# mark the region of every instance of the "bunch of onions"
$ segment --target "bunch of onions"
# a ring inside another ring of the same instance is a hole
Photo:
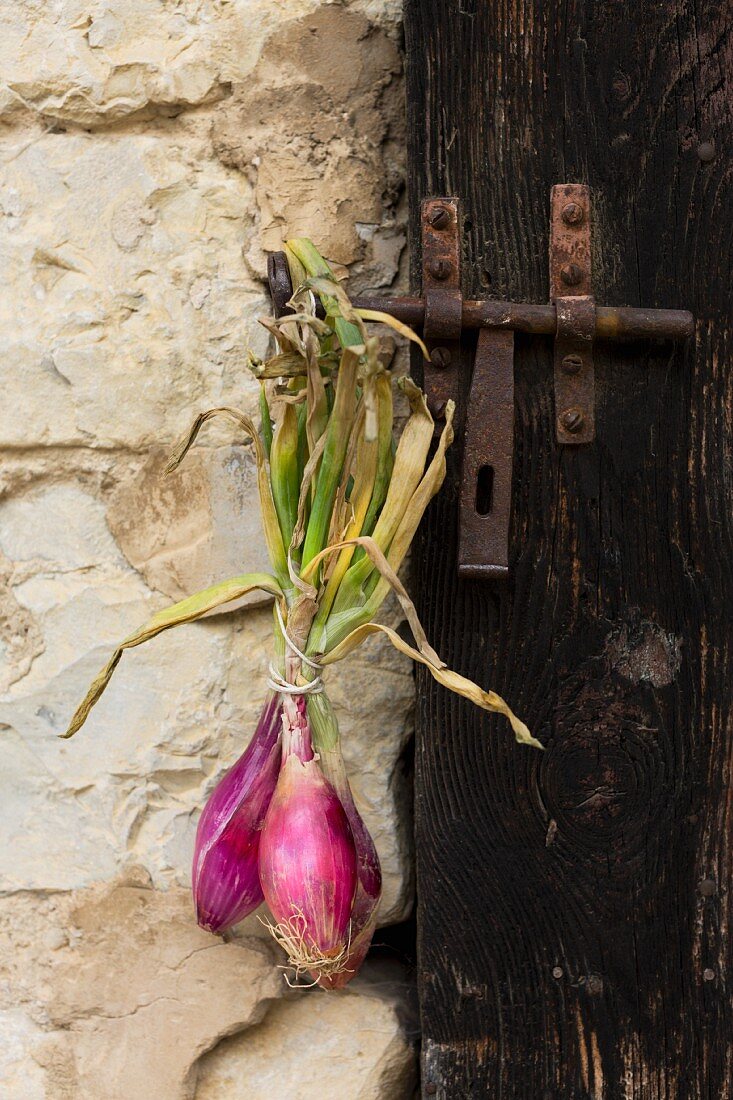
[[[244,414],[227,406],[200,414],[172,456],[167,471],[175,470],[208,420],[221,414],[233,420],[253,442],[263,526],[273,573],[247,574],[217,584],[162,611],[120,644],[76,711],[65,737],[79,729],[107,684],[123,652],[174,626],[190,622],[258,587],[274,596],[274,657],[261,719],[246,751],[216,787],[201,815],[195,844],[193,887],[199,923],[213,932],[225,931],[266,901],[272,915],[271,931],[287,952],[289,965],[328,989],[342,987],[360,969],[376,925],[382,878],[376,849],[352,796],[342,757],[338,725],[320,676],[324,667],[345,657],[374,632],[384,633],[398,650],[425,665],[440,684],[509,719],[518,742],[542,747],[500,697],[446,668],[429,644],[412,603],[397,575],[425,509],[445,477],[445,454],[452,441],[453,403],[448,402],[443,429],[434,447],[434,424],[422,392],[408,377],[398,380],[411,409],[398,443],[394,442],[393,385],[380,339],[367,331],[366,322],[386,324],[424,347],[413,332],[386,314],[354,309],[332,271],[309,240],[298,239],[286,244],[294,292],[289,315],[263,322],[275,338],[276,354],[266,361],[250,360],[261,385],[261,430]],[[373,619],[390,590],[396,594],[412,631],[415,646]]]

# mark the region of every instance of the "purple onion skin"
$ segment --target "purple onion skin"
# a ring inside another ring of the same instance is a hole
[[[283,744],[283,762],[276,789],[268,810],[260,841],[260,878],[266,901],[277,923],[298,925],[307,944],[326,957],[337,955],[346,945],[357,882],[357,857],[349,821],[336,791],[324,776],[312,750],[310,735],[303,709],[298,707],[298,718],[291,729],[285,728]]]
[[[277,783],[281,760],[280,737],[282,726],[282,706],[279,696],[270,696],[264,706],[252,740],[243,754],[217,785],[205,806],[198,824],[193,861],[193,890],[198,922],[204,928],[215,933],[222,932],[240,921],[264,901],[258,870],[261,829]]]
[[[350,943],[344,969],[339,973],[328,975],[313,974],[321,987],[328,989],[340,989],[347,985],[359,971],[369,949],[377,923],[377,908],[381,897],[382,881],[380,862],[373,840],[356,807],[345,770],[339,746],[325,754],[322,761],[324,771],[332,783],[344,808],[354,839],[357,858],[357,887],[351,914]]]

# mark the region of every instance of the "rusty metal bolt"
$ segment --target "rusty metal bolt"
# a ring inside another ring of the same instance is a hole
[[[429,224],[434,228],[438,230],[444,230],[450,223],[450,214],[447,208],[443,207],[438,207],[431,212],[429,219]]]
[[[448,261],[442,259],[431,262],[428,269],[431,276],[437,280],[443,281],[448,278],[452,270],[451,265]]]
[[[716,884],[714,880],[710,879],[703,879],[699,885],[699,892],[704,897],[711,897],[715,895],[716,891]]]
[[[581,430],[584,424],[584,415],[578,408],[572,408],[563,413],[561,419],[561,424],[564,429],[573,434]]]
[[[577,374],[583,368],[583,358],[579,355],[574,353],[564,356],[561,362],[561,366],[564,372],[571,375]]]
[[[711,163],[715,157],[716,152],[714,144],[709,141],[701,143],[697,148],[697,155],[700,161],[704,163]]]
[[[562,210],[561,214],[563,222],[567,225],[573,226],[582,224],[585,216],[585,212],[582,206],[575,202],[569,202]]]
[[[555,966],[552,970],[552,975],[555,979],[559,979],[563,977],[564,973],[563,968],[559,966]]]
[[[560,275],[564,284],[568,286],[574,286],[579,284],[583,277],[583,270],[577,264],[572,263],[564,265],[561,269]]]
[[[572,409],[565,412],[562,419],[563,425],[568,432],[577,432],[582,428],[584,421],[584,417],[581,411],[577,409]]]
[[[446,369],[451,363],[452,358],[451,351],[446,347],[440,346],[431,350],[430,359],[433,366],[439,369]]]

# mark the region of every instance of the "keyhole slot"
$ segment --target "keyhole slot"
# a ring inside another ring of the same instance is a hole
[[[494,476],[494,468],[489,465],[482,465],[478,470],[477,474],[475,506],[477,514],[481,516],[486,516],[491,513],[493,506]]]

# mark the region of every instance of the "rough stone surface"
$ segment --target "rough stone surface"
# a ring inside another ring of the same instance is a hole
[[[282,1001],[271,1008],[263,1022],[245,1034],[227,1039],[199,1061],[195,1100],[269,1100],[273,1097],[286,1097],[290,1100],[410,1100],[415,1086],[414,1053],[406,1031],[414,1033],[414,1019],[404,1015],[409,995],[401,968],[367,963],[361,975],[343,993],[331,996],[315,990],[293,1001]]]
[[[242,751],[258,716],[270,652],[271,611],[261,596],[128,653],[86,728],[70,743],[56,737],[113,646],[156,609],[221,578],[265,567],[250,447],[228,426],[210,426],[180,472],[161,481],[163,459],[198,410],[227,402],[256,413],[257,387],[244,367],[246,348],[264,352],[264,256],[288,234],[312,234],[359,288],[395,286],[404,260],[399,2],[294,0],[182,0],[0,1],[0,262],[5,276],[0,308],[0,741],[2,747],[0,879],[0,1095],[11,1100],[107,1100],[121,1096],[192,1097],[197,1060],[227,1034],[239,1038],[202,1060],[202,1089],[211,1089],[244,1056],[266,1081],[267,1059],[259,1038],[264,1013],[287,992],[262,926],[250,918],[227,945],[196,930],[190,912],[189,866],[197,815],[217,779]],[[329,675],[356,797],[379,847],[386,881],[382,921],[400,920],[411,905],[409,793],[402,756],[410,736],[412,682],[409,664],[377,640]],[[376,1023],[359,1068],[360,1097],[397,1095],[391,1081],[408,1081],[412,1056],[398,1020],[399,982],[383,996],[360,987],[344,999],[343,1029],[362,1012]],[[305,998],[275,1004],[291,1017],[273,1017],[273,1044],[287,1027],[309,1028]],[[312,1002],[337,1037],[340,1017],[325,996]],[[283,1100],[303,1095],[294,1077]]]
[[[283,980],[276,948],[270,939],[244,931],[229,944],[199,929],[191,920],[191,902],[187,889],[154,890],[146,871],[137,866],[113,883],[46,897],[21,893],[0,899],[0,1094],[9,1100],[126,1100],[130,1097],[159,1097],[163,1100],[201,1100],[277,1095],[285,1100],[308,1100],[317,1081],[328,1088],[323,1097],[406,1100],[412,1093],[416,1029],[410,987],[400,964],[370,961],[347,993],[330,995],[311,990],[292,990]],[[303,1045],[298,1054],[292,1042],[299,1037]]]
[[[202,931],[191,920],[191,900],[186,890],[154,891],[145,872],[139,868],[117,883],[42,901],[34,913],[28,897],[0,902],[1,965],[15,993],[13,1007],[6,1010],[13,1040],[7,1049],[3,1096],[25,1097],[26,1093],[7,1091],[21,1075],[17,1065],[28,1064],[40,1095],[117,1100],[132,1096],[189,1097],[193,1091],[196,1058],[213,1046],[220,1036],[232,1034],[260,1021],[272,1001],[288,992],[273,962],[273,949],[260,938],[229,944]]]

